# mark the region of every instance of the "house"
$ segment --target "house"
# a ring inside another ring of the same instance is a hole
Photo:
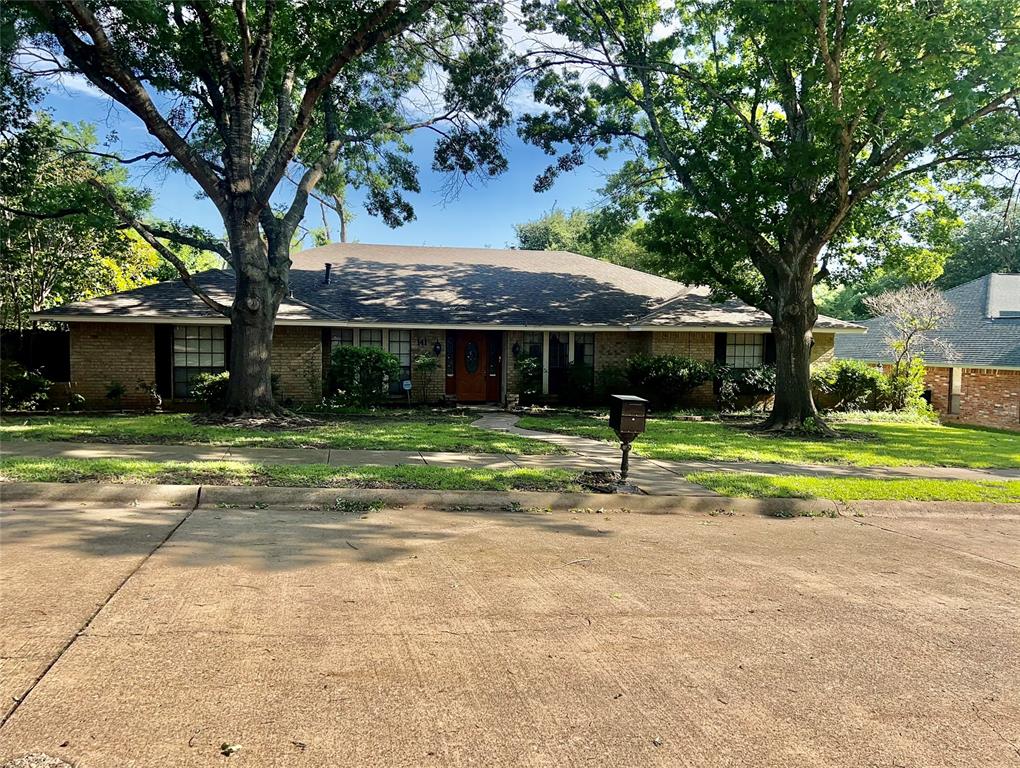
[[[526,355],[542,359],[542,392],[552,398],[564,392],[571,363],[584,363],[596,375],[638,353],[685,355],[749,368],[774,357],[769,316],[738,302],[712,303],[706,290],[568,252],[334,244],[294,254],[290,295],[281,305],[275,330],[272,362],[282,400],[300,405],[319,402],[330,350],[341,345],[379,346],[398,357],[417,401],[447,399],[463,402],[503,402],[521,390],[516,361]],[[126,385],[125,405],[144,406],[148,401],[136,382],[153,382],[168,404],[186,402],[191,382],[199,373],[223,371],[229,359],[229,321],[213,312],[179,282],[174,280],[40,312],[34,319],[68,323],[71,341],[70,390],[84,396],[90,408],[102,403],[112,381]],[[831,358],[836,334],[861,332],[860,326],[829,318],[818,318],[814,359]],[[198,274],[198,282],[216,299],[229,305],[234,277],[225,269]],[[412,371],[412,360],[423,353],[436,354],[439,364],[428,392]],[[710,406],[713,400],[711,384],[695,393],[695,400]],[[400,396],[400,382],[394,382],[395,396]]]
[[[937,333],[938,338],[949,345],[949,353],[942,349],[923,350],[927,371],[926,381],[932,404],[943,420],[1017,430],[1020,426],[1020,274],[990,274],[944,292],[944,296],[954,308],[954,315]],[[866,336],[839,336],[836,348],[836,356],[884,364],[893,362],[888,346],[888,321],[880,317],[863,323],[869,330]]]

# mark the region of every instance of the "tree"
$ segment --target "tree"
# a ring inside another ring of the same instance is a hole
[[[640,223],[632,224],[621,232],[603,226],[599,215],[576,209],[567,213],[557,209],[530,221],[518,224],[514,226],[518,247],[533,250],[560,250],[573,252],[633,268],[641,269],[647,259],[647,253],[639,241],[642,227]]]
[[[976,216],[968,221],[954,241],[954,247],[946,262],[943,273],[936,283],[942,289],[954,287],[994,272],[1003,273],[1020,273],[1020,227],[1011,209],[1005,213],[987,213]]]
[[[146,243],[118,228],[118,221],[91,184],[98,177],[135,211],[146,210],[150,201],[146,195],[134,192],[126,184],[126,172],[121,168],[111,168],[78,150],[93,147],[95,139],[91,126],[57,124],[41,113],[26,118],[22,126],[0,136],[0,152],[12,161],[0,174],[0,241],[3,253],[3,269],[0,275],[0,327],[22,329],[27,323],[29,314],[59,303],[83,299],[154,282],[160,259]]]
[[[502,10],[496,2],[413,0],[339,4],[325,1],[235,0],[231,3],[64,0],[56,2],[37,1],[26,4],[33,46],[51,52],[55,68],[78,72],[138,118],[163,149],[158,153],[193,178],[221,215],[227,237],[222,243],[193,230],[147,225],[123,206],[118,197],[107,189],[106,202],[180,273],[182,281],[209,307],[230,320],[232,336],[227,412],[234,415],[276,413],[270,382],[271,345],[277,308],[288,292],[291,240],[314,189],[348,148],[429,127],[437,132],[434,167],[445,172],[492,175],[505,169],[497,132],[510,116],[499,100],[515,69],[501,38]],[[164,240],[212,251],[227,260],[235,275],[235,293],[229,307],[209,296]],[[429,113],[408,108],[407,93],[437,83],[432,103],[442,104]],[[298,174],[296,189],[285,198],[279,184],[289,169]],[[396,194],[380,205],[400,207],[404,201]]]
[[[894,373],[911,363],[927,349],[941,350],[948,358],[953,355],[952,347],[946,342],[938,338],[935,332],[949,321],[955,312],[953,306],[935,287],[928,285],[911,285],[866,299],[866,304],[873,315],[884,318],[889,325],[886,340],[894,359]]]
[[[811,291],[856,245],[907,208],[904,201],[922,184],[940,184],[955,176],[975,176],[1017,158],[1019,139],[1020,6],[1013,0],[794,0],[771,3],[746,0],[681,1],[669,6],[649,0],[580,0],[572,3],[526,3],[528,24],[538,39],[531,51],[536,97],[550,108],[525,119],[524,135],[559,159],[537,180],[536,189],[547,189],[558,174],[580,165],[591,150],[606,155],[614,148],[633,154],[604,190],[625,217],[649,216],[647,245],[660,255],[664,270],[686,281],[710,284],[717,296],[736,296],[771,315],[777,350],[777,389],[773,411],[762,428],[793,431],[818,418],[810,387],[811,330],[818,315]]]

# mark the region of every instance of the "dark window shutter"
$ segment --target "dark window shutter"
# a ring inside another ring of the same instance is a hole
[[[716,364],[725,365],[726,359],[727,334],[723,332],[715,333],[715,339],[714,360]]]
[[[154,341],[155,359],[154,364],[156,390],[162,398],[171,398],[173,391],[172,378],[173,356],[172,340],[173,334],[173,326],[168,324],[156,324],[154,328]]]
[[[764,343],[763,360],[764,364],[772,365],[776,363],[776,346],[774,334],[770,333],[765,335]]]

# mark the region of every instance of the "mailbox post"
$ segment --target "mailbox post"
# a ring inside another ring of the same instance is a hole
[[[647,410],[647,400],[631,395],[610,395],[610,425],[616,433],[621,441],[622,458],[621,465],[621,482],[626,482],[629,468],[629,455],[632,441],[640,434],[645,431]]]

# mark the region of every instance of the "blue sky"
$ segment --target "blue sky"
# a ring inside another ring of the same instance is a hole
[[[531,190],[535,178],[548,164],[549,158],[511,133],[506,136],[509,170],[497,178],[463,188],[453,200],[446,199],[447,177],[431,170],[432,141],[429,135],[418,133],[411,141],[420,172],[421,194],[410,196],[418,219],[394,230],[363,210],[356,194],[352,197],[355,218],[349,227],[348,239],[369,243],[487,247],[502,248],[514,242],[513,225],[537,217],[555,207],[562,209],[586,208],[596,201],[606,173],[614,169],[619,161],[592,159],[591,164],[561,177],[551,191],[540,194]],[[69,88],[57,84],[46,97],[43,105],[59,121],[94,123],[101,143],[112,137],[111,149],[125,156],[158,148],[158,143],[147,133],[137,118],[85,83],[68,83]],[[151,189],[155,199],[153,214],[158,218],[170,218],[202,226],[215,234],[223,234],[223,225],[212,203],[197,196],[198,188],[185,174],[131,166],[133,183]],[[312,202],[306,216],[306,226],[321,226],[319,206]],[[280,189],[290,187],[285,180]]]

